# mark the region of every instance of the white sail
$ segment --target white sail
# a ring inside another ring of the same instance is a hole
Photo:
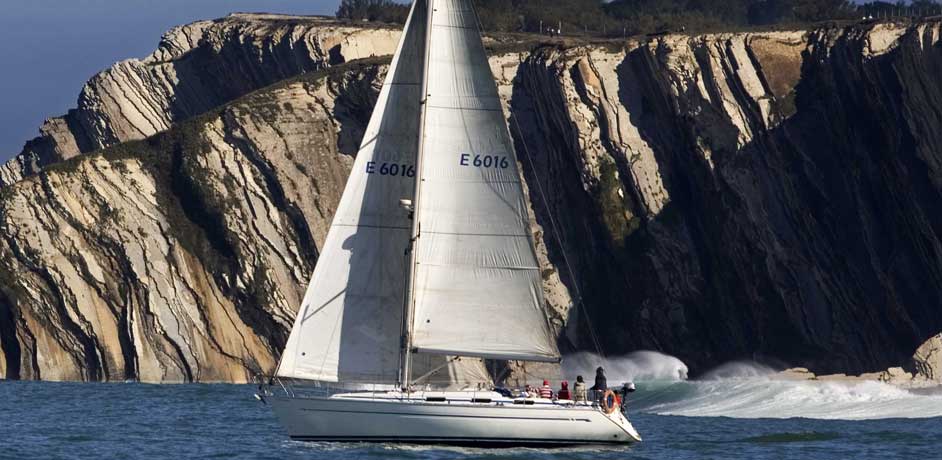
[[[403,297],[407,262],[405,254],[412,222],[398,200],[413,196],[420,105],[421,81],[425,51],[426,7],[425,1],[415,1],[396,54],[390,67],[310,283],[282,357],[277,374],[283,377],[328,381],[383,383],[396,383],[398,377]]]
[[[530,238],[527,213],[513,148],[470,0],[433,0],[426,107],[417,214],[419,236],[415,255],[413,347],[419,352],[506,359],[557,361],[559,354],[545,315],[540,271]]]
[[[489,384],[493,383],[491,376],[484,361],[478,358],[437,355],[422,355],[412,354],[412,377],[409,382],[418,388],[426,385],[430,385],[435,388],[463,389],[478,384]]]

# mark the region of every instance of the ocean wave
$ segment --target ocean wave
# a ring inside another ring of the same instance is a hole
[[[683,362],[675,357],[654,351],[638,351],[623,356],[615,357],[601,357],[591,353],[581,352],[565,356],[562,365],[564,373],[571,376],[582,375],[591,385],[595,375],[595,369],[599,366],[604,367],[609,386],[616,386],[623,382],[652,381],[666,381],[673,382],[687,379],[688,369]]]

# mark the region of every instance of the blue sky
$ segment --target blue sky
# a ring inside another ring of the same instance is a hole
[[[25,141],[36,136],[40,125],[45,118],[62,114],[76,105],[77,97],[84,82],[97,72],[117,61],[133,57],[144,57],[155,49],[163,32],[174,26],[196,20],[220,17],[235,11],[259,11],[283,13],[332,15],[340,0],[0,0],[0,128],[0,161],[4,161],[18,153]]]

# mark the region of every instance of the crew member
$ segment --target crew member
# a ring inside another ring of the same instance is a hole
[[[561,387],[557,394],[557,399],[562,400],[570,400],[571,396],[570,391],[568,387],[568,381],[561,381]]]
[[[587,394],[586,385],[584,381],[583,376],[579,375],[574,385],[574,402],[587,402]]]
[[[604,373],[604,370],[601,366],[596,369],[595,383],[594,386],[589,389],[593,391],[593,399],[597,401],[601,398],[602,394],[607,390],[607,381],[606,377]]]

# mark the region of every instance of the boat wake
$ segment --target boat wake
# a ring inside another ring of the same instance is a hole
[[[791,381],[773,379],[771,369],[744,364],[724,366],[704,376],[704,380],[669,383],[651,382],[634,402],[636,410],[663,415],[702,416],[721,416],[737,418],[801,418],[855,420],[895,418],[921,418],[942,417],[942,394],[916,392],[875,381],[840,382],[836,381]]]

